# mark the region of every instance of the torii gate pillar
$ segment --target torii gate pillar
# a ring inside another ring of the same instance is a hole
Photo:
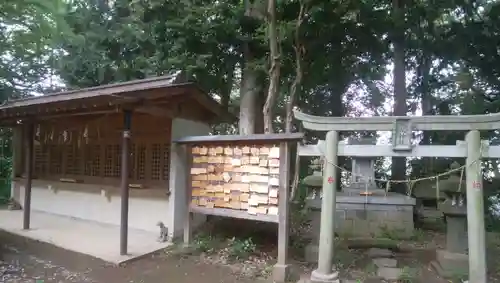
[[[468,237],[469,251],[469,282],[480,283],[487,283],[486,273],[485,236],[484,213],[484,208],[481,160],[482,155],[480,133],[477,129],[468,132],[465,138],[467,145],[466,172],[466,186],[467,208]]]
[[[338,154],[339,135],[338,131],[329,131],[326,135],[326,149],[324,161],[323,186],[322,188],[323,196],[322,201],[320,234],[319,239],[319,249],[318,268],[313,271],[311,275],[311,282],[335,283],[339,283],[338,274],[333,266],[334,250],[334,242],[335,238],[334,234],[336,214],[336,201],[337,183],[333,178],[337,177]]]

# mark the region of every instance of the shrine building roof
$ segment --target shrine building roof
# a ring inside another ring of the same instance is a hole
[[[189,111],[200,120],[211,121],[217,119],[235,119],[220,104],[204,91],[193,81],[188,79],[183,72],[179,71],[168,75],[84,88],[37,96],[5,101],[0,107],[0,126],[11,126],[22,120],[35,117],[39,118],[55,116],[59,117],[100,113],[107,111],[119,111],[124,109],[139,110],[144,113],[152,113],[175,117],[180,116],[182,110],[182,117],[190,117]],[[184,110],[180,108],[191,108],[191,111]]]

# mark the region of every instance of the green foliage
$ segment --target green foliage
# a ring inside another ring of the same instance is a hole
[[[300,202],[295,202],[291,207],[290,225],[291,229],[290,234],[290,246],[297,251],[301,251],[310,241],[309,236],[311,235],[310,230],[311,230],[310,217],[310,211],[305,206],[304,199]]]
[[[229,242],[228,253],[229,257],[235,259],[243,259],[248,258],[251,254],[255,253],[257,248],[255,244],[253,242],[251,238],[245,239],[241,239],[235,238],[233,237]]]
[[[199,234],[201,235],[197,235],[193,241],[192,247],[197,251],[200,252],[206,253],[210,253],[214,252],[215,247],[216,243],[216,239],[213,237],[209,235]]]
[[[278,1],[278,22],[281,57],[281,90],[276,112],[276,128],[283,128],[284,109],[290,86],[295,77],[295,34],[299,33],[300,45],[304,48],[303,69],[304,77],[297,99],[297,106],[307,113],[329,116],[356,115],[388,115],[387,103],[393,94],[390,86],[383,80],[390,72],[386,65],[393,62],[393,34],[399,24],[405,32],[405,65],[408,72],[408,110],[414,114],[419,107],[428,115],[474,114],[500,112],[500,58],[497,48],[500,44],[500,2],[494,1],[418,1],[404,8],[404,21],[392,15],[391,1],[293,1]],[[50,81],[57,74],[70,89],[165,74],[175,70],[184,70],[198,81],[202,88],[218,99],[230,110],[238,111],[240,102],[239,91],[245,66],[260,71],[264,92],[269,59],[265,13],[258,1],[184,1],[162,0],[142,1],[120,0],[113,1],[5,0],[0,3],[0,101],[42,90],[41,81]],[[430,176],[444,171],[453,160],[423,158],[411,161],[411,176]],[[461,132],[427,132],[418,136],[426,144],[454,144],[464,136]],[[227,124],[214,127],[215,133],[233,133],[236,125]],[[307,11],[301,27],[296,31],[297,16],[304,3]],[[324,136],[318,132],[308,132],[305,139],[311,143]],[[500,136],[498,131],[483,133],[493,143],[498,141]],[[500,192],[500,187],[494,187],[493,197]],[[254,2],[252,9],[244,5]]]
[[[404,266],[402,269],[400,276],[398,279],[398,282],[403,283],[408,283],[417,282],[414,280],[418,280],[418,270],[415,268]],[[455,282],[459,282],[457,281],[452,281]]]
[[[37,90],[40,81],[50,75],[50,62],[53,51],[55,40],[69,31],[62,18],[64,12],[62,2],[58,0],[49,0],[45,1],[37,0],[4,0],[0,4],[0,101],[10,98],[28,94],[31,91]]]
[[[6,204],[10,198],[11,184],[12,160],[11,130],[2,128],[0,130],[0,204]]]

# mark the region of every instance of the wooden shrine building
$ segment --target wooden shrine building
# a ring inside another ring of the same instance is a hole
[[[180,205],[185,203],[185,168],[176,165],[178,156],[170,141],[193,135],[207,135],[210,131],[209,123],[225,115],[220,105],[193,83],[185,81],[182,72],[172,75],[69,91],[8,101],[0,106],[0,126],[13,128],[13,170],[12,195],[24,208],[23,229],[30,229],[30,211],[33,210],[121,226],[120,247],[121,254],[127,254],[127,235],[128,227],[157,232],[156,222],[161,221],[169,228],[171,238],[182,234],[183,212]]]

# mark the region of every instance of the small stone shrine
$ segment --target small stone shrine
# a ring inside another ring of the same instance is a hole
[[[352,172],[349,186],[345,189],[344,193],[348,195],[353,195],[357,196],[362,195],[383,194],[385,192],[378,188],[375,182],[375,158],[371,157],[352,157]],[[358,140],[354,139],[349,141],[350,144],[357,145],[366,145],[375,144],[376,140],[373,138],[363,138]]]
[[[441,210],[446,218],[446,249],[436,251],[436,261],[432,263],[433,266],[440,275],[444,277],[450,277],[463,276],[467,275],[469,270],[468,261],[467,205],[466,200],[466,186],[464,180],[461,179],[460,171],[438,182],[439,190],[443,192],[446,196],[446,200],[437,207]],[[458,163],[452,163],[452,169],[456,169],[460,166]]]
[[[428,221],[435,222],[435,221],[443,218],[443,214],[438,208],[438,204],[446,199],[446,195],[441,191],[437,191],[436,184],[436,180],[423,180],[416,183],[413,188],[412,192],[412,196],[416,199],[415,214],[416,218],[415,219],[417,226],[422,224]]]
[[[413,209],[415,205],[415,199],[398,193],[388,192],[378,187],[375,181],[374,158],[354,157],[352,161],[353,172],[350,183],[347,188],[337,193],[335,231],[340,235],[359,237],[369,237],[380,234],[384,229],[397,230],[400,235],[411,235],[414,229],[413,214]],[[307,200],[307,205],[310,211],[312,242],[306,249],[306,261],[314,262],[318,258],[317,254],[321,209],[321,193],[313,193]],[[317,173],[312,174],[304,179],[303,183],[313,189],[319,185]],[[358,145],[375,144],[375,139],[362,139],[349,142]],[[315,179],[314,185],[310,182]]]

